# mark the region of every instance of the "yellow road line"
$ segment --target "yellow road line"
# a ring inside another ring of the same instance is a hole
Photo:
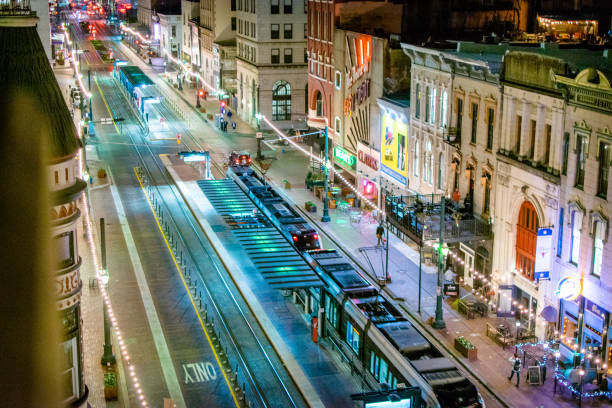
[[[114,121],[114,117],[110,108],[107,102],[99,85],[97,78],[97,76],[94,76],[94,80],[104,103],[109,113],[114,126],[118,134],[122,133],[118,129],[116,122]],[[93,105],[92,108],[93,110]]]
[[[181,278],[181,280],[186,290],[194,310],[195,311],[203,331],[218,364],[227,384],[237,408],[241,408],[236,396],[224,369],[221,363],[218,355],[206,330],[204,323],[187,284],[176,258],[172,250],[169,242],[164,232],[157,215],[154,210],[153,206],[146,193],[145,188],[135,168],[134,171],[155,219],[157,225],[164,240],[177,270]]]

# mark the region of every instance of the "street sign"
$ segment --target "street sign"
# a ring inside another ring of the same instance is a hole
[[[459,294],[459,285],[454,283],[445,283],[444,286],[444,295],[447,296],[452,296],[457,297]]]
[[[178,144],[182,143],[181,142],[181,137],[182,137],[180,133],[177,133],[176,137],[177,143]]]
[[[262,132],[256,132],[256,139],[262,139],[263,137]]]

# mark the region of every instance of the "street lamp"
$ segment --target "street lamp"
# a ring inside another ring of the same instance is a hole
[[[515,323],[516,329],[516,338],[518,341],[519,335],[519,330],[521,325],[520,321],[516,321]]]
[[[110,324],[106,305],[103,302],[104,322],[104,345],[103,347],[104,351],[101,360],[101,364],[105,366],[109,365],[113,365],[116,363],[116,359],[112,351],[112,346],[110,336]],[[109,275],[106,266],[106,253],[105,230],[105,222],[104,218],[100,218],[100,232],[101,254],[101,265],[102,269],[99,274],[102,282],[106,289],[108,286]]]
[[[257,128],[258,134],[256,135],[257,139],[257,154],[256,159],[259,161],[263,160],[264,157],[262,156],[261,151],[261,142],[262,138],[260,132],[261,126],[260,128],[260,123],[262,118],[262,114],[260,113],[256,113],[255,115],[257,126]]]
[[[444,245],[445,210],[445,198],[443,195],[440,202],[440,223],[439,242],[437,247],[438,257],[437,291],[436,301],[435,320],[432,326],[436,329],[444,329],[446,326],[443,317],[443,309],[442,307],[443,303],[442,277],[444,266],[444,261],[445,257],[448,253],[448,247]]]
[[[329,199],[328,195],[329,185],[328,180],[329,176],[328,161],[328,126],[326,125],[324,130],[325,144],[324,170],[325,174],[324,187],[323,214],[321,221],[324,222],[328,222],[332,219],[330,219],[328,205],[329,207]]]

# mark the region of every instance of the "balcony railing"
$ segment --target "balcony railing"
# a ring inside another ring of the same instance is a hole
[[[425,241],[434,241],[439,239],[440,229],[440,206],[441,194],[418,195],[386,197],[385,204],[385,209],[390,225],[396,234],[406,236],[419,245],[423,245]],[[444,241],[449,243],[488,239],[492,239],[492,228],[491,224],[455,208],[451,201],[447,201],[445,210],[444,233]]]
[[[26,16],[35,15],[35,12],[31,11],[30,4],[30,0],[0,0],[0,15],[5,16]]]
[[[445,129],[444,134],[444,141],[451,145],[455,147],[460,147],[461,145],[461,135],[456,127],[450,127]]]

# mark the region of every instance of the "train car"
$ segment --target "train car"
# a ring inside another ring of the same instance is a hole
[[[392,304],[356,270],[346,258],[335,250],[306,251],[305,257],[327,283],[324,302],[326,334],[349,356],[358,361],[362,370],[367,372],[371,377],[369,381],[374,388],[379,383],[386,383],[393,388],[400,386],[417,386],[421,388],[423,400],[428,407],[461,408],[485,407],[476,388],[468,379],[464,377],[451,360],[443,356]]]
[[[240,155],[238,155],[239,164],[235,164],[235,157],[232,163],[228,168],[227,175],[231,178],[235,180],[240,187],[254,202],[257,206],[281,231],[294,245],[299,251],[318,249],[321,247],[318,232],[313,228],[296,212],[294,208],[283,199],[264,179],[264,178],[253,169],[248,166],[240,164]]]

